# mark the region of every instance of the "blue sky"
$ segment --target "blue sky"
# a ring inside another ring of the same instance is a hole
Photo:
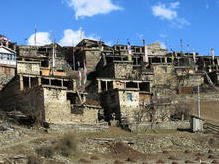
[[[100,39],[109,44],[114,45],[119,38],[119,44],[126,44],[128,38],[131,44],[142,45],[142,38],[146,39],[146,43],[151,43],[159,41],[169,49],[171,48],[176,51],[180,49],[180,38],[183,42],[184,52],[194,49],[202,54],[207,55],[210,48],[214,48],[217,56],[219,53],[219,4],[219,0],[140,0],[136,1],[132,0],[27,0],[8,0],[1,2],[0,27],[0,34],[8,36],[11,40],[20,44],[34,44],[34,38],[33,36],[35,24],[37,25],[37,44],[41,45],[46,44],[51,42],[50,32],[52,32],[56,39],[56,41],[62,45],[71,45],[76,44],[80,41],[82,30],[85,34],[86,38],[96,39]]]

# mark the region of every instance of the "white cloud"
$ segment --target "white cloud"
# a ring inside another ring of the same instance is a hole
[[[152,11],[154,16],[157,17],[158,17],[163,20],[167,20],[171,22],[171,25],[176,27],[179,28],[183,28],[183,26],[187,26],[190,25],[190,22],[184,18],[182,17],[178,17],[178,13],[177,10],[179,7],[180,4],[177,0],[176,2],[170,3],[168,7],[167,6],[166,4],[162,3],[160,3],[157,5],[152,6]]]
[[[79,30],[73,31],[72,29],[68,29],[64,30],[64,35],[62,39],[60,40],[59,44],[63,46],[73,46],[73,44],[76,45],[81,41],[83,36],[83,31],[81,27]],[[99,40],[99,37],[95,36],[97,35],[92,34],[86,37],[85,35],[85,38],[95,40]]]
[[[35,34],[33,34],[29,37],[28,41],[28,45],[35,45],[35,39],[36,41],[36,45],[38,46],[42,46],[48,44],[52,43],[51,42],[50,38],[49,37],[49,33],[47,32],[37,32],[36,35],[36,40],[35,38]]]
[[[73,44],[76,45],[83,39],[83,31],[82,28],[79,28],[79,29],[75,31],[71,29],[68,29],[64,30],[64,34],[63,38],[59,41],[59,44],[63,46],[73,46]],[[39,46],[43,46],[47,44],[51,44],[52,42],[49,37],[50,36],[48,32],[37,32],[36,35],[36,45]],[[27,42],[28,45],[35,45],[35,34],[32,34],[29,38]],[[84,36],[86,39],[97,40],[101,40],[99,39],[101,38],[94,34],[91,34],[87,36]]]
[[[158,4],[160,5],[156,5],[152,7],[153,15],[157,17],[160,17],[162,19],[172,20],[177,17],[177,13],[174,9],[173,11],[174,8],[170,7],[171,8],[167,8],[165,4]]]
[[[106,14],[112,11],[117,10],[121,10],[122,8],[112,3],[111,0],[66,0],[70,8],[71,6],[75,11],[75,18],[78,19],[80,17],[91,17],[98,14]]]
[[[178,7],[180,4],[178,1],[176,2],[170,3],[170,8],[174,9],[178,8]]]
[[[166,38],[168,36],[165,34],[160,34],[161,39],[162,38]]]
[[[174,25],[179,28],[183,28],[185,26],[189,26],[191,23],[184,18],[177,18],[175,23],[174,21],[173,24]]]

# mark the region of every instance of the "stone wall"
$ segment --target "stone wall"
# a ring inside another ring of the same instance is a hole
[[[194,87],[199,85],[199,86],[203,84],[204,83],[204,79],[203,75],[199,74],[187,74],[189,75],[184,75],[183,77],[183,75],[178,77],[179,85],[179,86],[188,87]]]
[[[65,72],[68,72],[72,69],[68,62],[62,57],[56,57],[55,60],[55,69],[57,70],[61,70]],[[53,64],[52,61],[52,60],[53,59],[50,59],[49,64],[52,69]]]
[[[96,67],[98,63],[100,60],[101,52],[97,49],[93,50],[91,49],[92,50],[88,50],[86,51],[85,49],[86,62],[87,70],[88,73],[92,72],[96,70]],[[83,61],[82,62],[83,64]]]
[[[152,91],[154,94],[158,99],[163,97],[164,96],[169,96],[173,94],[174,93],[176,93],[176,89],[178,85],[178,81],[176,76],[174,72],[174,67],[171,65],[158,65],[154,66],[154,81],[151,83]]]
[[[45,118],[45,122],[57,124],[82,124],[80,123],[89,124],[94,124],[98,122],[98,109],[90,109],[87,107],[71,107],[70,102],[71,101],[67,100],[66,90],[49,88],[43,88],[44,92],[44,100]],[[76,112],[71,110],[77,110]]]
[[[2,89],[6,84],[7,86],[7,82],[8,84],[10,80],[15,77],[15,71],[16,73],[15,68],[5,67],[1,66],[3,67],[0,66],[0,90],[2,90]]]
[[[133,69],[133,67],[132,62],[120,62],[122,63],[118,62],[115,62],[114,65],[114,72],[115,70],[114,77],[117,78],[122,79],[126,79],[128,74],[132,73]]]
[[[44,100],[45,118],[45,122],[52,123],[58,123],[67,122],[69,121],[68,116],[70,112],[71,114],[70,102],[67,101],[66,92],[65,90],[48,88],[43,88],[44,93]]]
[[[19,46],[19,56],[28,57],[34,57],[38,56],[37,53],[37,48],[34,46]]]
[[[191,125],[190,121],[167,121],[169,122],[156,123],[154,124],[150,123],[134,124],[130,124],[129,127],[131,131],[145,131],[151,129],[170,129],[174,130],[178,129],[182,129],[186,130],[191,129]]]
[[[20,74],[25,74],[36,75],[40,75],[40,62],[24,61],[18,61],[17,64],[17,73]]]
[[[155,73],[154,80],[154,85],[167,85],[172,88],[174,88],[176,85],[177,79],[174,72],[174,66],[170,65],[155,65],[154,67],[153,65],[154,71],[154,75]]]
[[[135,116],[137,110],[138,112],[139,108],[139,92],[133,91],[118,91],[119,98],[120,104],[121,120],[127,122],[125,121],[130,122],[134,122],[136,121]],[[128,98],[128,94],[132,96]]]
[[[163,49],[161,46],[161,43],[159,42],[155,42],[157,43],[150,44],[148,45],[148,49],[149,55],[154,56],[163,56],[167,54],[168,53],[167,49]]]

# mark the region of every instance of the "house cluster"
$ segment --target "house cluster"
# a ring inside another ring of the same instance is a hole
[[[19,110],[24,114],[29,116],[39,123],[66,124],[96,124],[102,121],[110,122],[114,119],[119,124],[126,124],[150,122],[155,120],[159,122],[170,120],[174,114],[172,109],[174,108],[174,96],[182,94],[192,94],[197,87],[205,84],[209,84],[213,87],[219,86],[219,57],[213,56],[201,56],[197,53],[192,53],[174,52],[168,53],[168,50],[162,48],[159,42],[143,46],[120,45],[108,46],[104,42],[84,39],[74,47],[63,47],[55,43],[43,46],[17,45],[3,39],[0,42],[0,65],[1,77],[0,82],[5,81],[5,77],[10,75],[11,78],[5,83],[0,83],[2,89],[0,97],[1,103],[0,107],[7,111]]]

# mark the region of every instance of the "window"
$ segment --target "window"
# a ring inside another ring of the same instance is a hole
[[[132,101],[132,94],[131,93],[127,93],[127,99],[128,101]]]

